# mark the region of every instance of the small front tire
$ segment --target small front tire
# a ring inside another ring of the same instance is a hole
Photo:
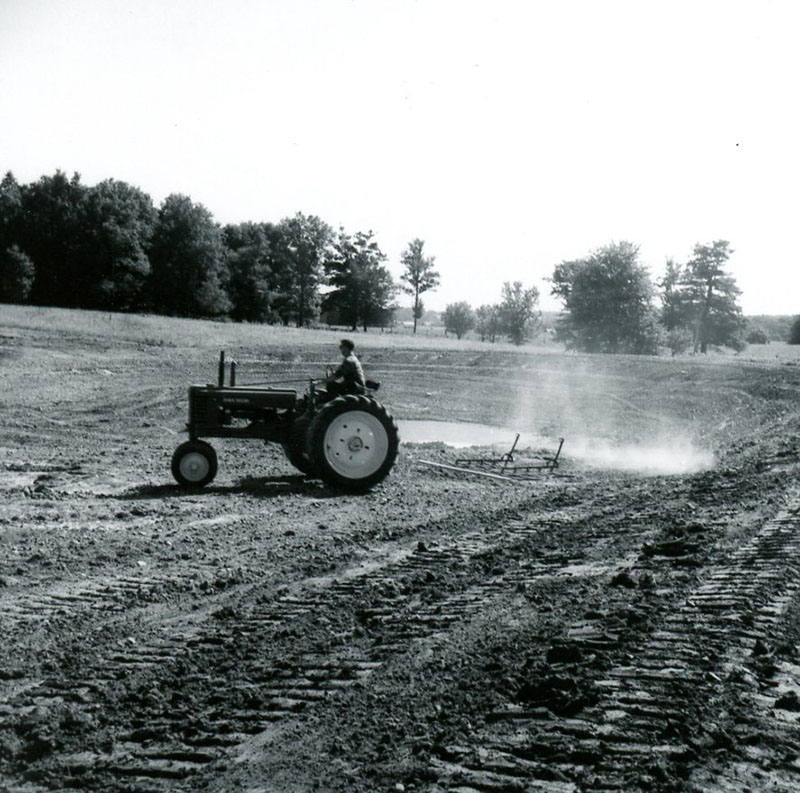
[[[216,452],[211,445],[203,441],[187,441],[179,446],[173,454],[171,467],[174,478],[181,485],[185,487],[202,487],[210,483],[214,478],[217,472],[218,464]]]

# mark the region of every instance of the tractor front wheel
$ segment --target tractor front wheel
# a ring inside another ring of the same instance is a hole
[[[327,483],[350,491],[363,492],[386,477],[393,466],[398,452],[399,438],[397,426],[392,417],[382,405],[372,398],[358,395],[344,395],[326,403],[317,413],[310,427],[308,449],[316,473]]]
[[[218,466],[216,453],[211,445],[203,441],[187,441],[180,445],[174,452],[171,465],[173,476],[179,484],[188,487],[201,487],[211,482],[216,475]]]

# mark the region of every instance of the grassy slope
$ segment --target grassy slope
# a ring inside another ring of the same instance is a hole
[[[341,329],[312,329],[167,317],[161,316],[11,305],[0,305],[0,327],[36,330],[43,329],[155,345],[197,347],[214,349],[270,345],[299,346],[330,345],[334,352],[339,337],[344,334]],[[512,344],[500,343],[491,345],[476,340],[418,334],[382,332],[378,329],[365,333],[350,334],[361,348],[469,350],[517,350]],[[560,346],[552,345],[537,345],[536,350],[560,351]]]
[[[41,330],[86,335],[152,345],[196,347],[213,349],[270,345],[293,346],[335,345],[342,331],[338,329],[300,329],[292,327],[211,321],[148,315],[0,304],[0,326],[10,329]],[[538,353],[562,353],[562,345],[540,339],[521,348],[503,342],[492,344],[473,338],[459,340],[438,335],[429,335],[422,331],[415,335],[408,331],[384,332],[377,329],[367,333],[359,332],[353,336],[360,348],[371,348],[459,351],[534,351]],[[773,342],[767,345],[750,345],[741,355],[725,351],[702,359],[710,362],[751,361],[800,361],[800,345],[791,346],[783,342]]]

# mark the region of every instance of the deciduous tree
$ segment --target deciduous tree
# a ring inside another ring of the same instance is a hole
[[[764,345],[771,343],[767,334],[762,328],[754,327],[748,331],[745,341],[746,340],[747,344]]]
[[[22,207],[22,191],[13,174],[9,170],[0,182],[0,301],[23,302],[30,293],[34,271],[33,264],[20,248],[18,244]],[[20,257],[25,256],[25,261]]]
[[[520,345],[534,333],[539,322],[540,314],[538,307],[539,292],[534,286],[524,290],[522,282],[516,281],[512,283],[508,282],[504,283],[501,302],[499,308],[499,319],[502,330],[514,344]]]
[[[12,172],[8,171],[0,182],[0,250],[4,250],[19,242],[19,226],[21,221],[22,205],[22,190]]]
[[[87,302],[89,307],[119,310],[128,310],[141,305],[144,289],[151,270],[147,251],[151,242],[158,215],[150,197],[139,189],[122,181],[107,180],[87,189],[83,209],[83,231],[80,247],[87,283]]]
[[[194,203],[186,196],[174,194],[166,198],[159,211],[150,251],[152,270],[149,286],[150,297],[155,308],[164,313],[181,316],[218,316],[226,314],[232,306],[224,288],[227,277],[225,259],[226,253],[221,230],[205,207]]]
[[[682,303],[680,292],[684,277],[684,270],[674,259],[669,258],[666,263],[665,274],[656,284],[661,289],[660,298],[662,306],[661,313],[661,322],[668,332],[686,325],[685,308]]]
[[[800,345],[800,314],[792,320],[787,341],[791,345]]]
[[[21,303],[26,302],[30,294],[35,275],[35,269],[33,261],[16,245],[12,246],[0,252],[0,302]]]
[[[15,242],[35,262],[36,274],[30,297],[31,303],[72,307],[87,307],[92,283],[84,253],[86,236],[85,207],[86,188],[81,184],[80,174],[75,173],[70,180],[61,170],[51,176],[43,176],[37,182],[24,186],[21,192],[22,206],[21,219]]]
[[[324,308],[355,330],[360,323],[366,332],[369,325],[386,322],[393,309],[392,302],[396,289],[390,273],[382,263],[386,258],[373,237],[372,230],[366,233],[358,232],[352,237],[341,228],[330,256],[324,265],[331,291],[325,296],[323,303]]]
[[[469,304],[465,301],[461,301],[454,303],[448,304],[445,309],[443,318],[445,328],[448,333],[454,333],[459,340],[470,330],[475,326],[475,314]]]
[[[497,305],[484,304],[477,309],[475,313],[476,319],[476,329],[482,342],[488,340],[494,344],[497,336],[501,331],[500,307]]]
[[[551,280],[553,293],[563,301],[565,314],[559,325],[559,334],[570,347],[590,352],[652,354],[657,352],[658,334],[656,317],[653,305],[654,290],[648,271],[638,262],[638,247],[629,242],[611,244],[593,251],[584,259],[563,262],[555,267]]]
[[[306,216],[299,212],[293,216],[283,219],[280,223],[273,257],[276,271],[280,278],[280,295],[277,303],[285,321],[294,321],[298,327],[305,326],[317,317],[320,305],[320,286],[323,274],[323,268],[333,237],[332,229],[317,216]]]
[[[224,239],[228,252],[227,261],[229,274],[228,291],[232,304],[231,313],[232,319],[256,322],[267,322],[273,320],[273,311],[272,304],[276,294],[278,285],[274,277],[272,265],[272,256],[273,252],[270,237],[275,228],[269,223],[248,223],[233,225],[226,225],[223,231]]]
[[[403,253],[401,259],[405,270],[400,277],[401,284],[400,288],[405,292],[414,296],[413,311],[414,323],[412,332],[416,333],[417,321],[422,315],[420,295],[439,286],[440,277],[438,272],[433,269],[435,257],[425,257],[423,253],[424,241],[418,238],[412,241]]]

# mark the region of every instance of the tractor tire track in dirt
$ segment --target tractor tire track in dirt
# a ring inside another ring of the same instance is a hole
[[[529,552],[543,532],[565,520],[557,512],[552,519],[507,521],[490,531],[466,533],[449,544],[399,551],[349,569],[335,578],[308,579],[275,598],[253,586],[213,598],[201,613],[173,617],[147,641],[138,641],[108,650],[78,676],[43,681],[15,690],[0,706],[0,727],[12,727],[16,715],[69,706],[71,719],[95,731],[94,720],[111,701],[121,681],[130,692],[139,678],[150,694],[127,705],[128,734],[116,738],[111,751],[79,750],[50,753],[43,747],[41,768],[34,763],[23,775],[31,782],[62,778],[85,787],[142,791],[172,788],[215,761],[222,762],[233,747],[280,720],[288,719],[366,679],[389,659],[405,653],[416,642],[486,610],[495,597],[547,581],[598,577],[628,562],[589,565],[561,553],[537,558]],[[168,701],[152,692],[162,678],[174,684],[166,669],[178,670],[180,690]],[[432,599],[421,588],[439,579],[448,579],[452,593]],[[351,625],[328,627],[333,614],[356,614],[358,638]],[[599,547],[609,542],[612,533],[594,530],[591,541]],[[518,557],[524,548],[526,558],[514,567],[502,564],[505,553]],[[299,650],[295,629],[297,625],[306,626]]]
[[[267,359],[264,377],[321,374],[331,335],[275,336],[271,330],[86,314],[63,332],[49,314],[16,320],[3,359],[0,569],[0,786],[18,793],[70,788],[137,793],[176,790],[367,793],[404,787],[409,793],[636,790],[730,793],[741,788],[796,790],[799,619],[794,563],[795,503],[774,517],[797,465],[799,368],[775,364],[571,355],[499,349],[405,349],[406,341],[363,337],[364,360],[396,417],[480,422],[566,438],[564,465],[576,478],[518,489],[420,471],[413,447],[405,447],[392,476],[374,493],[355,500],[292,476],[279,448],[221,442],[221,478],[201,495],[178,493],[169,478],[169,461],[185,419],[187,385],[215,380],[218,344],[241,360]],[[660,478],[582,470],[568,450],[586,433],[623,448],[683,436],[715,455],[714,471]],[[435,444],[423,452],[449,463],[459,454]]]
[[[800,590],[800,497],[795,493],[788,506],[727,557],[709,568],[691,594],[638,645],[625,646],[628,658],[594,680],[597,701],[561,717],[548,702],[516,704],[492,715],[474,747],[451,746],[444,758],[432,758],[431,771],[439,782],[428,790],[479,793],[490,791],[630,791],[671,789],[675,779],[686,779],[719,750],[731,751],[735,742],[723,727],[731,695],[726,689],[741,677],[743,665],[775,632],[776,626]],[[788,747],[797,746],[797,727],[796,718],[770,719],[777,744],[791,755],[773,759],[770,776],[763,774],[763,752],[750,751],[750,778],[778,790],[796,790],[800,780],[800,763]],[[599,622],[585,621],[568,626],[560,657],[583,656],[615,646]],[[747,776],[740,762],[715,775],[698,771],[696,791],[741,791],[735,780]],[[800,667],[786,663],[775,671],[784,686],[800,687]],[[776,699],[760,698],[761,722],[767,707]]]
[[[5,631],[39,622],[47,622],[53,619],[66,617],[76,610],[90,610],[102,612],[125,612],[131,604],[148,598],[168,584],[174,584],[173,579],[166,577],[140,576],[130,575],[91,581],[81,581],[63,582],[35,591],[0,597],[0,612],[3,616],[2,624]]]

